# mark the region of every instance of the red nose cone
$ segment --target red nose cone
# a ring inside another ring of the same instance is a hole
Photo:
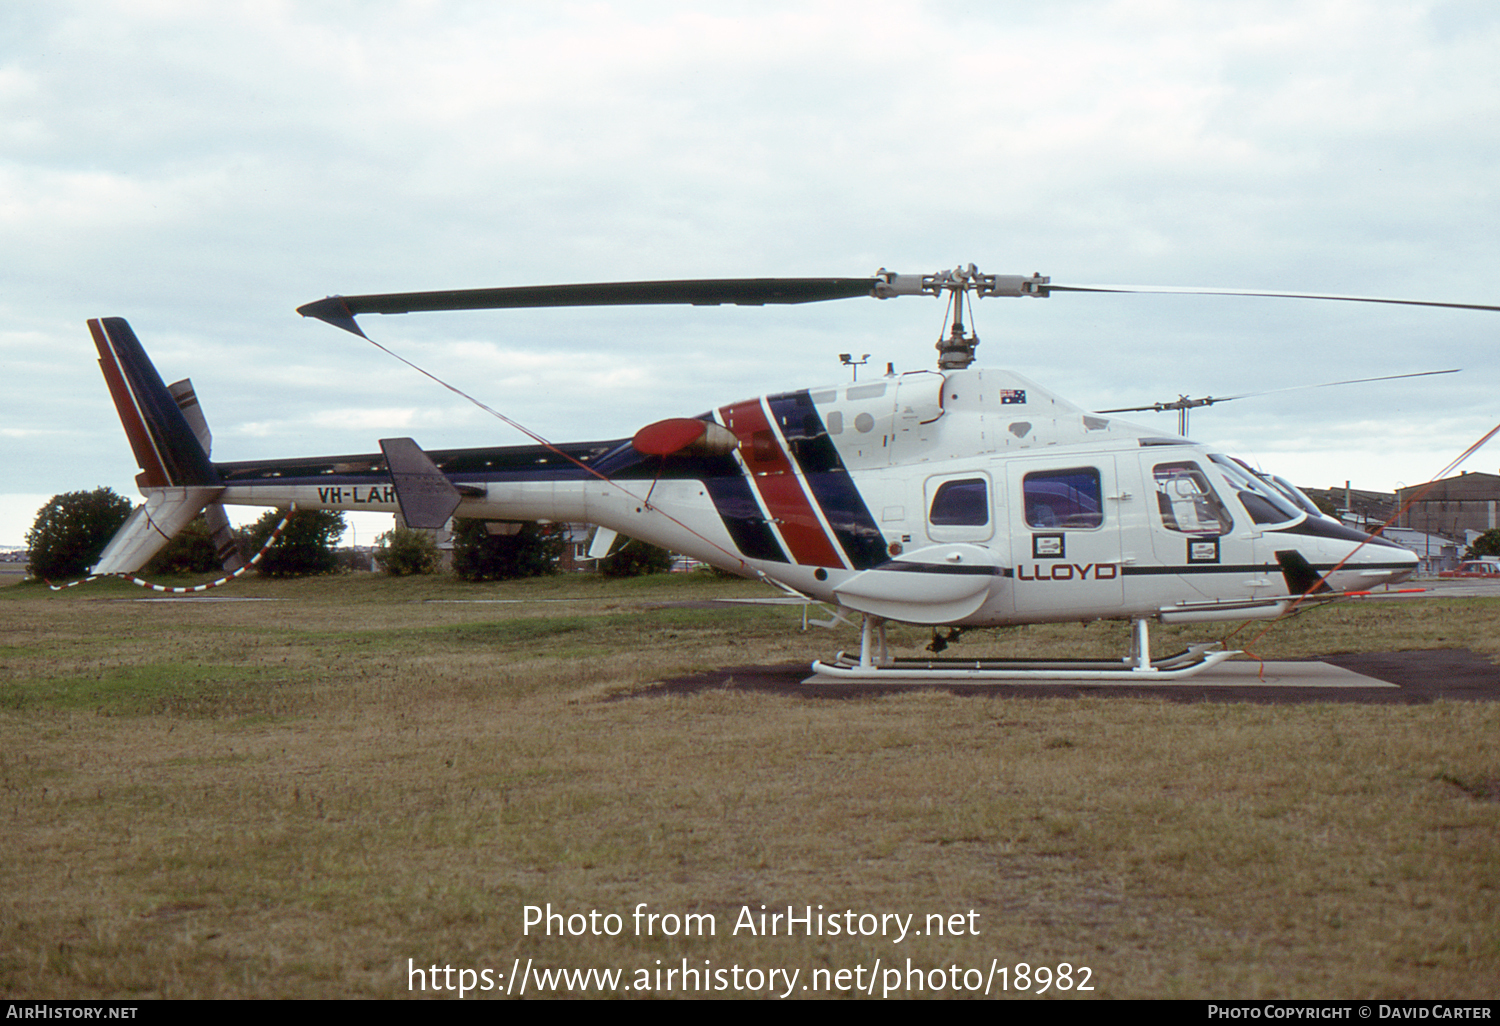
[[[697,441],[705,433],[706,425],[702,420],[683,418],[674,418],[656,422],[640,429],[633,437],[631,445],[644,455],[666,456],[677,452]]]

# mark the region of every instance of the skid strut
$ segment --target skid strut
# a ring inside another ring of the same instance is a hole
[[[1239,653],[1221,648],[1217,643],[1194,645],[1174,655],[1152,660],[1150,649],[1149,621],[1144,618],[1133,619],[1130,654],[1121,660],[893,659],[887,643],[885,618],[868,615],[863,616],[860,652],[857,662],[841,652],[832,660],[812,663],[814,676],[806,682],[822,680],[897,683],[944,683],[1021,681],[1086,681],[1128,683],[1154,683],[1188,678]]]
[[[858,666],[864,669],[871,669],[891,665],[893,661],[888,648],[885,618],[865,614],[862,619],[860,660]]]

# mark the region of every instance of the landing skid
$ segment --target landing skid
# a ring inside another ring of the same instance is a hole
[[[1239,652],[1223,649],[1216,643],[1194,645],[1177,654],[1153,661],[1150,657],[1148,622],[1142,618],[1133,622],[1131,656],[1120,660],[1033,660],[1011,659],[970,660],[954,659],[898,659],[890,656],[885,637],[885,621],[866,615],[863,627],[860,659],[854,660],[841,651],[831,662],[815,661],[811,666],[816,677],[838,681],[902,683],[916,682],[949,683],[1005,681],[1104,681],[1118,683],[1152,683],[1185,679],[1228,659]]]

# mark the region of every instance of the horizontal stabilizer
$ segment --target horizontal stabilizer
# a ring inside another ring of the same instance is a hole
[[[381,439],[380,444],[396,494],[403,518],[408,527],[433,530],[442,528],[452,516],[461,501],[461,494],[411,438]]]
[[[144,505],[136,509],[111,540],[90,572],[94,574],[116,574],[137,572],[223,491],[223,487],[172,487],[151,489]]]

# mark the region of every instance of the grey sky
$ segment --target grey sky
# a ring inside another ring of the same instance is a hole
[[[107,484],[134,497],[134,469],[83,324],[94,315],[129,318],[167,380],[192,376],[224,459],[374,450],[377,437],[409,433],[428,448],[526,441],[354,337],[292,313],[323,294],[653,278],[867,274],[882,266],[915,273],[972,261],[988,272],[1050,274],[1058,281],[1209,285],[1500,302],[1495,176],[1500,154],[1500,9],[1487,2],[1180,2],[671,4],[80,2],[5,5],[0,20],[0,344],[4,359],[0,544],[15,544],[49,494]],[[1496,422],[1500,314],[1227,298],[1060,296],[979,304],[980,361],[1014,368],[1092,408],[1456,366],[1464,375],[1263,397],[1198,412],[1191,433],[1306,484],[1386,488],[1427,478]],[[872,366],[931,367],[942,314],[939,302],[914,298],[779,309],[677,308],[365,317],[370,334],[549,438],[620,437],[649,422],[761,393],[842,380],[838,352],[871,352]],[[1486,449],[1468,467],[1495,471],[1500,454]]]

